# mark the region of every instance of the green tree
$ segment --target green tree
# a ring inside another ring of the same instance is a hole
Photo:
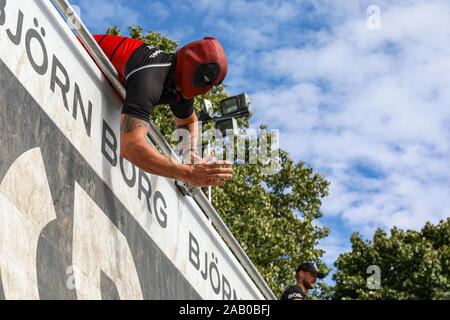
[[[391,229],[389,238],[381,229],[376,230],[372,241],[364,241],[357,232],[351,235],[352,251],[340,255],[334,264],[337,270],[333,277],[336,282],[332,295],[333,299],[450,299],[450,217],[446,221],[442,221],[436,226],[428,222],[420,231],[408,230],[404,231],[395,227]],[[379,266],[380,278],[379,289],[369,289],[367,285],[367,278],[371,277],[366,268],[372,265]]]
[[[319,240],[327,236],[330,231],[324,226],[313,225],[313,221],[321,217],[321,199],[328,194],[329,182],[302,162],[294,163],[287,152],[280,150],[279,171],[273,175],[263,175],[260,168],[266,164],[259,161],[255,164],[234,166],[233,179],[223,187],[212,187],[212,203],[275,294],[279,297],[286,285],[293,283],[296,269],[299,263],[307,261],[314,261],[324,273],[329,271],[325,264],[320,260],[325,251],[315,248]],[[131,37],[141,40],[167,52],[175,52],[180,42],[174,42],[163,35],[149,30],[145,36],[141,27],[132,26],[128,28]],[[173,146],[177,143],[170,138],[175,129],[172,113],[167,106],[156,106],[151,117],[165,137]],[[220,101],[228,97],[225,85],[218,85],[204,95],[195,98],[194,106],[197,113],[202,109],[201,100],[206,99],[211,100],[215,112],[219,111]],[[238,125],[244,129],[249,127],[248,119],[238,119]],[[116,26],[107,29],[109,34],[120,35],[120,30]],[[203,130],[213,129],[213,123],[203,125]],[[245,139],[247,155],[250,147],[249,138]],[[266,125],[261,129],[267,129]],[[219,151],[218,157],[222,156]]]
[[[325,251],[315,248],[319,239],[326,237],[330,231],[325,227],[314,226],[313,220],[323,216],[320,210],[321,198],[327,195],[328,184],[319,174],[314,174],[312,169],[305,167],[302,161],[296,164],[291,160],[286,152],[280,151],[280,170],[275,175],[263,175],[260,170],[262,163],[252,165],[236,166],[232,180],[223,187],[213,187],[212,202],[214,206],[276,295],[280,296],[285,286],[294,283],[295,271],[301,261],[314,261],[319,262]],[[323,263],[319,263],[322,271],[329,272]]]

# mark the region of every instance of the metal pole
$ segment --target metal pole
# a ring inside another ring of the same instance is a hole
[[[256,285],[266,298],[275,300],[276,297],[237,241],[199,187],[190,186],[190,193],[199,206],[211,220],[230,248]],[[76,14],[67,0],[51,0],[72,27],[79,38],[114,87],[124,99],[126,94],[125,89],[119,80],[117,72],[81,20]],[[150,119],[150,127],[148,135],[153,142],[162,150],[163,154],[180,162],[176,154],[165,139],[154,123]]]
[[[208,199],[211,204],[211,186],[209,186],[208,189]],[[210,139],[208,139],[208,146],[207,150],[208,156],[211,154],[210,141]]]
[[[73,9],[69,2],[64,0],[52,0],[61,13],[66,19],[84,45],[105,74],[108,79],[124,100],[126,92],[118,78],[118,73],[95,40],[89,31]]]

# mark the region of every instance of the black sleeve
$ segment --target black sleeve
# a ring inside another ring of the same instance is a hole
[[[164,80],[167,74],[168,68],[162,67],[151,67],[139,71],[131,75],[127,82],[126,97],[123,106],[122,113],[149,122],[151,113],[162,95]]]
[[[305,300],[305,298],[301,289],[295,286],[291,287],[290,287],[285,290],[281,297],[281,300],[289,300],[298,299]]]
[[[170,107],[173,114],[178,118],[183,119],[187,118],[193,114],[194,110],[193,104],[194,100],[194,99],[187,100],[185,99],[180,95],[181,98],[179,102],[173,103],[170,104]]]

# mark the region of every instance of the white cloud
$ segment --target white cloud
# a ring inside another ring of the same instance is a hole
[[[163,20],[167,19],[170,15],[170,11],[168,7],[164,4],[160,2],[156,1],[151,1],[150,3],[149,1],[147,9],[152,16],[153,17],[157,17],[158,20]]]
[[[81,18],[85,24],[96,30],[101,28],[102,32],[106,32],[107,27],[109,27],[115,24],[117,25],[121,24],[127,26],[136,25],[140,17],[140,12],[136,10],[131,9],[124,0],[96,0],[94,7],[92,1],[85,0],[72,1],[79,6],[81,10]]]
[[[255,113],[254,123],[264,122],[281,131],[280,144],[296,159],[304,160],[320,172],[324,172],[332,183],[330,195],[324,202],[325,216],[340,216],[346,224],[370,237],[376,227],[389,228],[393,226],[418,229],[427,221],[437,222],[450,215],[450,167],[448,163],[450,156],[450,108],[450,97],[448,91],[450,83],[450,48],[448,44],[450,25],[448,21],[449,3],[442,1],[405,1],[398,3],[381,1],[382,30],[370,30],[366,28],[365,13],[350,16],[333,12],[332,16],[339,22],[329,32],[317,31],[315,40],[307,45],[265,49],[256,63],[262,68],[261,75],[267,81],[284,81],[283,85],[262,91],[255,90],[251,95]],[[347,6],[340,11],[347,14],[356,12]],[[335,5],[332,10],[341,10]]]

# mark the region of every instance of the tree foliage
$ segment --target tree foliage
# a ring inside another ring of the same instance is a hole
[[[340,255],[334,264],[338,271],[332,277],[337,282],[332,295],[333,299],[450,299],[450,217],[446,221],[442,221],[436,226],[428,222],[420,231],[408,230],[404,231],[395,227],[391,229],[390,236],[380,229],[376,230],[372,241],[364,241],[358,233],[351,235],[352,251]],[[365,272],[370,265],[377,265],[380,269],[380,289],[368,289],[366,279],[372,275]]]
[[[302,262],[314,261],[324,273],[329,271],[325,264],[320,261],[324,251],[315,248],[319,240],[327,236],[329,232],[327,227],[314,225],[313,221],[321,217],[321,199],[327,195],[329,183],[311,168],[305,166],[303,162],[295,163],[289,157],[288,153],[281,150],[280,155],[279,171],[273,175],[263,175],[260,168],[266,164],[260,162],[253,164],[234,166],[233,178],[223,187],[212,187],[212,203],[224,221],[276,295],[280,296],[285,286],[293,283],[297,266]],[[174,42],[163,35],[150,30],[144,35],[141,27],[132,26],[128,28],[131,37],[148,43],[166,52],[175,52],[179,42]],[[162,105],[155,107],[151,117],[167,140],[173,145],[177,142],[170,140],[175,127],[172,114],[167,106]],[[195,98],[194,106],[197,113],[202,109],[201,99],[211,100],[215,112],[219,112],[220,101],[228,97],[225,85],[218,85],[204,95]],[[244,129],[249,127],[248,119],[238,119],[238,125]],[[120,35],[120,30],[116,26],[107,29],[109,34]],[[213,123],[203,125],[203,131],[212,128]],[[246,143],[247,153],[250,145],[247,138]]]
[[[315,248],[319,239],[326,237],[330,231],[325,227],[318,227],[313,225],[312,221],[321,217],[320,207],[321,203],[320,198],[327,194],[328,183],[319,174],[314,174],[312,169],[305,167],[301,161],[295,165],[286,152],[281,151],[280,171],[273,175],[263,175],[260,169],[263,163],[236,166],[233,175],[233,180],[222,187],[214,187],[212,193],[212,203],[274,292],[280,296],[285,286],[293,283],[296,268],[301,261],[314,261],[318,262],[325,251]],[[322,264],[320,268],[327,272],[326,266]]]

